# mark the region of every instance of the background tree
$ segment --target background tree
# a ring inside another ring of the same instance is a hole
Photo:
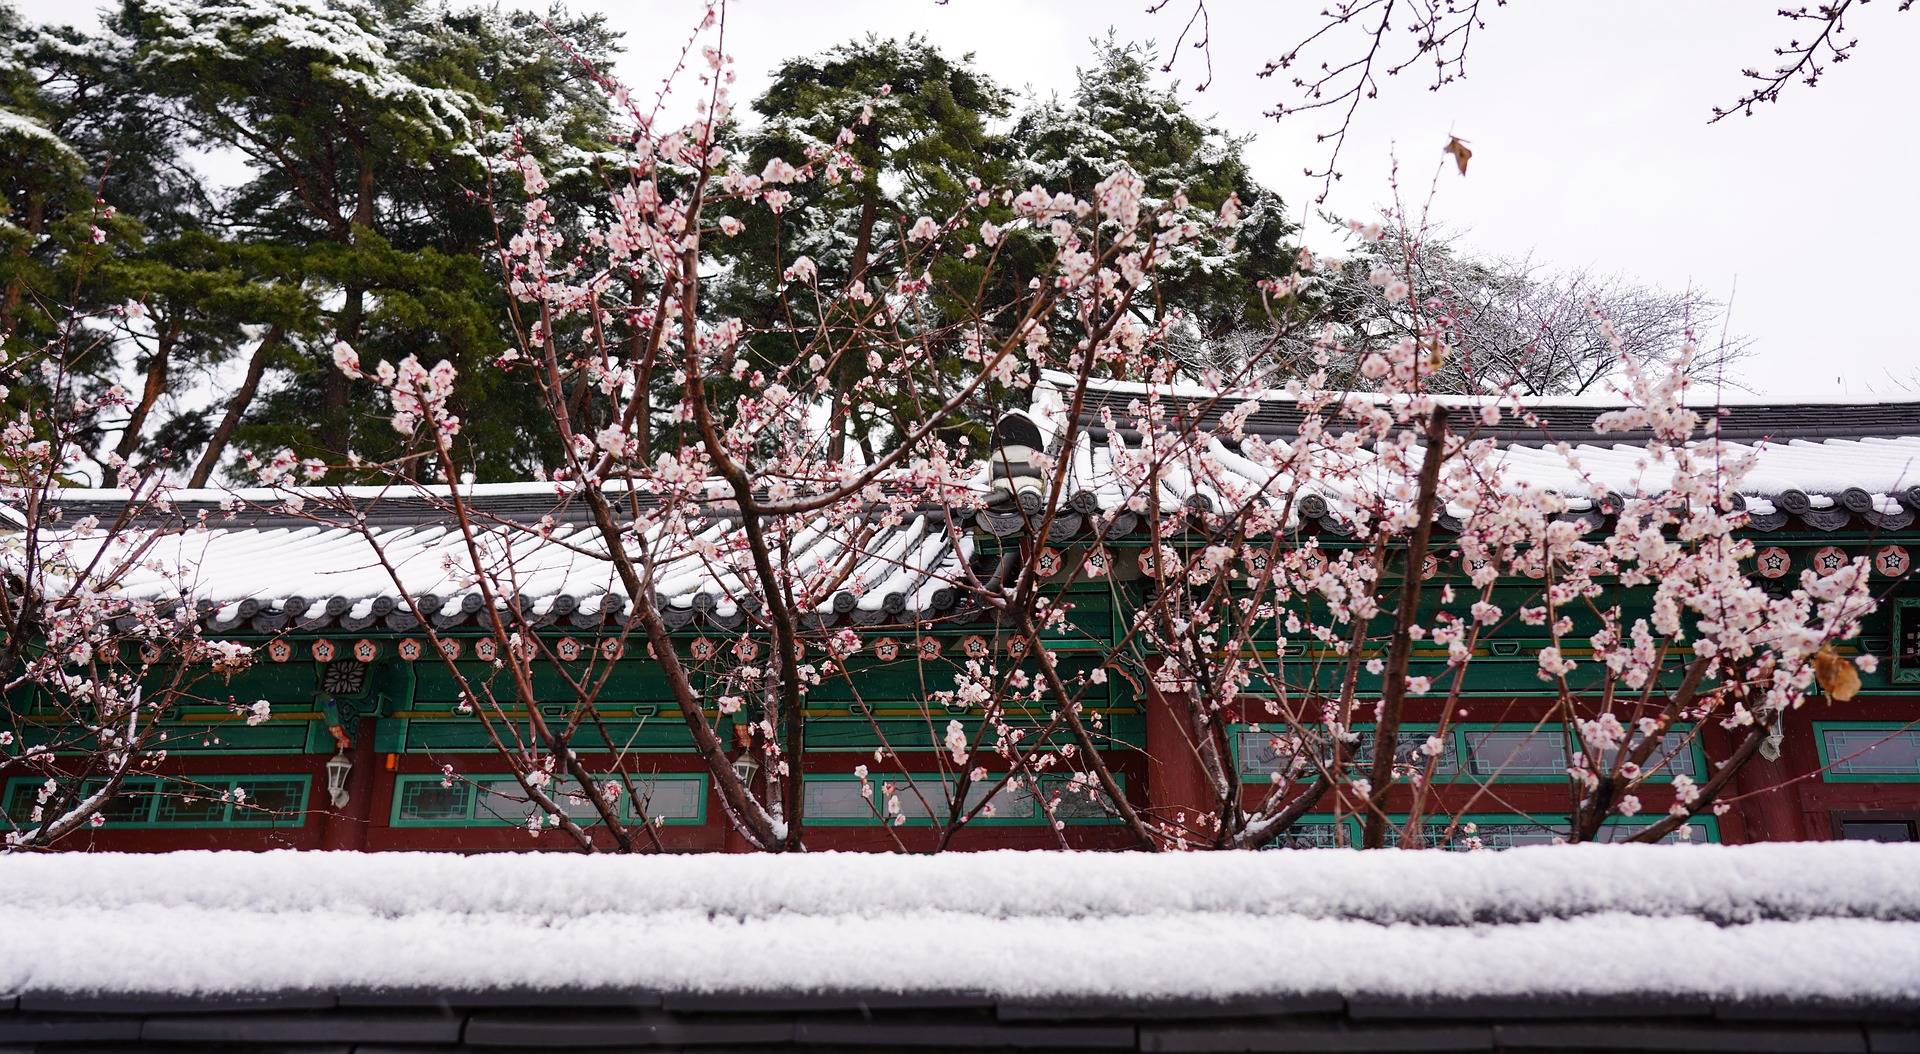
[[[953,216],[977,191],[969,180],[994,180],[1005,164],[1005,143],[992,124],[1010,113],[1011,95],[973,67],[971,56],[951,57],[918,35],[902,40],[868,37],[780,65],[768,90],[752,104],[761,122],[741,137],[742,172],[766,178],[769,163],[836,159],[832,176],[779,185],[777,192],[789,196],[771,223],[762,218],[714,249],[729,271],[714,293],[747,324],[758,363],[775,368],[795,362],[794,323],[808,320],[777,317],[771,296],[795,261],[806,257],[824,289],[875,289],[899,276],[875,269],[898,266],[907,232],[920,216]],[[868,367],[865,354],[854,349],[831,364],[834,383],[828,411],[836,456],[845,453],[849,439],[871,451],[875,429],[902,430],[911,408],[856,405],[850,393]],[[980,276],[967,261],[942,260],[923,301],[927,310],[941,311],[941,290],[949,303]],[[816,322],[858,328],[869,324],[871,311]]]
[[[1282,384],[1288,376],[1311,372],[1329,336],[1342,348],[1342,357],[1330,364],[1335,375],[1351,385],[1361,360],[1405,340],[1422,340],[1424,327],[1443,329],[1449,357],[1428,382],[1435,390],[1462,393],[1507,392],[1532,396],[1586,393],[1621,379],[1625,362],[1647,370],[1667,369],[1682,348],[1698,346],[1686,366],[1693,375],[1713,384],[1738,384],[1732,370],[1751,347],[1745,338],[1720,334],[1724,306],[1694,289],[1675,292],[1652,287],[1623,275],[1598,274],[1588,270],[1553,271],[1533,261],[1474,257],[1450,231],[1389,227],[1376,238],[1354,237],[1352,255],[1317,268],[1299,288],[1304,308],[1317,325],[1294,331],[1289,352],[1269,359],[1269,383]],[[1232,372],[1260,347],[1251,334],[1216,343],[1203,364]]]
[[[372,359],[425,351],[472,365],[503,350],[504,302],[482,246],[491,236],[487,197],[494,158],[515,142],[565,170],[589,166],[609,135],[604,104],[578,89],[579,69],[556,35],[588,59],[604,55],[612,41],[595,18],[559,18],[550,29],[533,15],[475,8],[452,12],[411,0],[325,4],[288,0],[245,8],[196,0],[130,0],[122,19],[143,84],[197,148],[238,156],[247,174],[221,206],[223,226],[252,245],[272,245],[283,285],[306,294],[305,324],[250,318],[244,378],[220,410],[189,481],[203,484],[221,467],[230,443],[284,442],[339,463],[349,450],[377,457],[389,436],[369,427],[331,364],[334,343],[359,347]],[[494,403],[476,389],[476,471],[487,476],[528,474],[551,452],[552,428],[510,400]],[[519,125],[511,128],[502,105],[512,105]]]
[[[1184,323],[1174,331],[1177,340],[1197,346],[1246,328],[1265,329],[1269,320],[1256,283],[1291,273],[1296,248],[1291,241],[1296,232],[1277,193],[1257,183],[1243,157],[1247,138],[1233,136],[1189,111],[1178,99],[1177,85],[1154,85],[1155,55],[1149,47],[1119,43],[1112,37],[1094,42],[1095,60],[1078,71],[1078,84],[1070,100],[1038,100],[1020,114],[1010,135],[1015,160],[1011,178],[1019,186],[1039,185],[1091,199],[1098,184],[1120,168],[1131,169],[1145,184],[1147,200],[1156,206],[1181,196],[1185,203],[1170,213],[1201,233],[1158,269],[1155,289],[1139,306],[1143,318],[1156,322],[1177,309]],[[1045,249],[1029,245],[1020,253],[1026,266],[1037,273],[1047,262]],[[1238,215],[1234,224],[1219,223],[1223,208]],[[1022,278],[1018,264],[1008,269],[1009,281]]]

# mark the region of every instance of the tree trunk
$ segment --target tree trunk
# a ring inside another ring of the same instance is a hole
[[[249,360],[245,376],[229,401],[222,418],[193,472],[188,485],[192,488],[204,488],[218,464],[239,422],[255,396],[268,360],[284,339],[284,327],[275,325],[255,348]]]
[[[347,412],[351,391],[349,379],[329,363],[323,372],[321,419],[316,439],[321,447],[331,453],[343,454],[350,444],[349,424]],[[358,341],[365,314],[366,285],[355,279],[345,286],[343,307],[336,318],[335,338],[351,345]],[[363,154],[359,171],[354,217],[346,238],[348,245],[358,245],[358,232],[374,227],[374,171]]]
[[[830,461],[837,463],[844,458],[850,426],[851,390],[864,363],[849,351],[843,350],[835,369],[830,421],[831,441],[828,453]],[[870,183],[862,201],[855,246],[852,253],[849,283],[862,280],[868,265],[871,251],[871,233],[878,206],[878,186]]]
[[[1426,431],[1426,443],[1417,496],[1419,516],[1407,549],[1402,584],[1383,688],[1380,717],[1376,723],[1368,799],[1374,804],[1368,811],[1363,833],[1364,848],[1383,847],[1387,824],[1382,803],[1391,784],[1412,643],[1411,630],[1415,622],[1422,586],[1422,574],[1437,500],[1438,476],[1444,459],[1448,410],[1438,405],[1431,412]]]
[[[114,452],[123,460],[130,459],[139,447],[144,426],[159,398],[165,391],[169,373],[171,352],[182,334],[182,326],[176,319],[160,334],[155,353],[145,372],[145,382],[140,400],[131,410],[124,432]]]
[[[8,281],[3,298],[0,302],[0,334],[13,332],[19,305],[24,295],[24,280],[16,276]],[[34,196],[29,201],[22,227],[30,236],[37,237],[44,223],[46,201],[44,196]],[[17,253],[17,258],[25,258],[31,249]]]

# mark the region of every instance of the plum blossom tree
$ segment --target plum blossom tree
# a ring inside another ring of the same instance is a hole
[[[52,338],[36,348],[11,351],[0,371],[6,389],[26,389],[27,401],[0,428],[0,631],[0,736],[0,781],[32,791],[0,805],[0,852],[44,849],[104,823],[120,803],[136,795],[221,796],[250,809],[243,787],[218,790],[147,778],[166,757],[169,737],[185,731],[174,719],[189,704],[225,709],[253,724],[268,718],[269,705],[218,697],[218,679],[244,669],[253,659],[250,646],[203,636],[191,586],[156,556],[181,530],[153,526],[169,507],[171,489],[164,480],[115,459],[120,489],[103,517],[69,489],[90,459],[91,436],[100,416],[124,413],[131,398],[122,389],[94,387],[74,363],[85,363],[141,305],[129,303],[108,320],[67,314]]]
[[[1566,452],[1554,474],[1512,458],[1499,430],[1536,424],[1512,382],[1469,401],[1434,394],[1456,353],[1453,330],[1391,270],[1379,284],[1405,317],[1397,339],[1354,348],[1325,330],[1280,392],[1253,382],[1287,346],[1283,332],[1236,369],[1186,383],[1169,322],[1133,308],[1184,244],[1241,219],[1232,207],[1195,220],[1182,194],[1156,204],[1132,170],[1116,168],[1085,193],[974,181],[951,211],[916,218],[860,281],[825,286],[812,259],[789,260],[771,316],[805,322],[759,334],[792,347],[776,366],[744,353],[745,326],[704,299],[713,245],[756,223],[777,227],[798,186],[848,178],[866,109],[799,155],[745,163],[720,136],[731,106],[724,5],[713,5],[683,52],[701,102],[694,120],[673,126],[596,71],[632,124],[623,180],[610,191],[606,224],[574,243],[556,225],[535,159],[519,161],[526,202],[501,218],[500,260],[515,308],[515,343],[490,367],[555,418],[566,461],[548,480],[556,514],[531,523],[488,514],[460,487],[413,483],[465,474],[456,368],[409,359],[368,369],[344,342],[332,354],[343,377],[375,387],[406,450],[391,463],[356,466],[443,510],[458,541],[446,571],[477,600],[491,672],[476,678],[447,656],[447,672],[525,794],[531,831],[558,829],[577,850],[656,848],[637,758],[584,750],[614,660],[640,648],[658,665],[737,837],[758,851],[807,849],[809,701],[830,687],[859,695],[853,666],[875,660],[923,669],[920,721],[939,773],[931,783],[889,741],[849,773],[897,848],[940,848],[1017,797],[1034,803],[1063,847],[1070,816],[1107,816],[1141,848],[1254,848],[1286,841],[1313,811],[1359,818],[1366,847],[1470,838],[1461,812],[1436,805],[1437,737],[1404,743],[1410,708],[1437,702],[1444,735],[1486,634],[1517,623],[1541,630],[1536,674],[1579,743],[1567,767],[1571,841],[1597,840],[1608,820],[1635,816],[1677,728],[1726,732],[1710,776],[1674,782],[1668,812],[1633,836],[1656,841],[1713,808],[1735,771],[1762,750],[1782,714],[1821,692],[1846,697],[1851,666],[1835,649],[1874,608],[1862,561],[1771,594],[1748,578],[1737,485],[1744,468],[1688,403],[1690,345],[1656,368],[1625,352],[1617,326],[1593,322],[1621,363],[1621,405],[1594,424],[1644,436],[1645,485],[1609,483]],[[1115,679],[1135,684],[1203,777],[1200,795],[1181,808],[1148,807],[1120,769],[1132,752],[1088,701]],[[294,486],[329,469],[288,452],[260,459],[259,475],[287,487],[283,508],[353,526],[398,587],[410,554],[387,542],[347,491]],[[557,572],[536,554],[556,552],[608,588],[598,638],[564,656],[526,602]],[[827,410],[841,398],[914,406],[903,432],[871,459],[844,452]],[[947,604],[890,612],[904,642],[834,623],[898,574],[946,595]],[[738,630],[687,643],[672,608],[693,578],[713,581]],[[996,298],[991,277],[1010,226],[1052,247],[1045,274]],[[988,452],[944,429],[987,392],[1032,405],[1000,420]],[[1228,727],[1237,720],[1270,734],[1267,788],[1249,796]],[[1089,586],[1109,588],[1120,614],[1110,635],[1075,622]],[[924,646],[933,629],[963,617],[988,628],[951,657]],[[1275,401],[1299,414],[1286,439],[1248,428]],[[967,289],[939,287],[950,257],[989,275]],[[446,658],[431,601],[409,595],[412,617]],[[688,439],[661,453],[648,430],[664,418]],[[1292,275],[1261,287],[1276,308],[1302,288]],[[1462,580],[1428,579],[1443,558],[1469,569]],[[969,364],[964,382],[932,381],[954,360]],[[582,383],[606,397],[585,404],[571,397]],[[936,295],[968,312],[925,310]]]

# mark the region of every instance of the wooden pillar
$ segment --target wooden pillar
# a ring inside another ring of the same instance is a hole
[[[1152,675],[1158,666],[1157,659],[1150,661],[1146,695],[1145,748],[1147,755],[1146,803],[1152,814],[1198,832],[1201,818],[1212,815],[1217,803],[1194,747],[1193,733],[1189,725],[1187,701],[1182,693],[1162,693]]]
[[[373,747],[374,719],[363,718],[355,722],[355,732],[347,754],[354,764],[345,784],[350,798],[345,806],[336,808],[329,797],[324,767],[317,778],[317,804],[309,804],[320,811],[322,827],[320,845],[321,849],[353,851],[364,850],[371,821],[376,770],[379,761]]]
[[[1792,774],[1784,761],[1769,761],[1756,754],[1735,776],[1723,797],[1739,797],[1722,821],[1722,836],[1731,842],[1733,824],[1723,822],[1734,817],[1739,828],[1738,837],[1743,842],[1801,841],[1808,838],[1793,788],[1783,785]],[[1731,733],[1713,719],[1701,730],[1709,762],[1729,757],[1737,739],[1746,733],[1745,728]],[[1797,730],[1789,729],[1789,738]]]

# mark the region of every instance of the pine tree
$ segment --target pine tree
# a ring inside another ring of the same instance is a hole
[[[1004,143],[991,124],[1010,113],[1010,94],[973,66],[971,55],[952,58],[917,35],[899,41],[869,37],[781,64],[771,87],[753,104],[762,122],[743,138],[741,168],[758,175],[773,158],[795,164],[837,152],[852,162],[857,175],[839,180],[819,179],[790,186],[793,197],[774,225],[757,212],[738,237],[718,249],[728,269],[717,295],[756,335],[750,345],[761,363],[775,368],[793,360],[814,319],[784,319],[772,295],[790,261],[805,255],[815,263],[822,287],[844,290],[857,280],[871,286],[890,277],[901,238],[917,217],[952,214],[970,193],[969,177],[991,181],[1004,166]],[[849,354],[836,364],[832,411],[833,457],[841,457],[847,439],[871,444],[876,431],[897,425],[901,407],[876,407],[872,413],[850,404],[847,393],[866,367],[864,359]],[[963,282],[965,275],[952,271],[934,276],[941,282]],[[842,128],[854,133],[850,142],[835,143]]]
[[[220,413],[191,475],[194,483],[210,479],[233,443],[249,449],[285,447],[338,464],[349,452],[388,457],[403,441],[372,408],[353,406],[347,381],[332,367],[331,348],[339,340],[356,348],[369,367],[383,358],[450,359],[465,372],[505,349],[503,285],[490,269],[492,176],[511,148],[541,152],[560,167],[590,165],[607,132],[604,105],[577,84],[579,70],[554,37],[568,38],[585,57],[603,59],[612,39],[596,19],[543,19],[484,7],[452,11],[417,0],[266,0],[241,6],[217,0],[129,0],[123,22],[148,91],[163,100],[197,147],[233,152],[244,161],[249,177],[222,206],[226,223],[256,245],[273,246],[283,277],[306,292],[306,318],[255,326],[242,382]],[[471,388],[467,435],[486,477],[524,476],[551,458],[551,426],[503,391]]]
[[[1177,306],[1191,322],[1182,335],[1197,345],[1224,339],[1239,330],[1264,328],[1267,319],[1254,283],[1292,271],[1294,225],[1289,222],[1278,194],[1256,183],[1243,156],[1247,138],[1233,136],[1185,109],[1175,89],[1154,86],[1155,57],[1148,47],[1118,43],[1111,37],[1095,43],[1095,61],[1080,70],[1072,99],[1036,101],[1021,113],[1010,135],[1015,181],[1091,199],[1098,183],[1123,165],[1141,178],[1156,206],[1185,195],[1184,218],[1215,233],[1182,249],[1160,273],[1154,298],[1145,298],[1160,314]],[[1215,231],[1215,221],[1229,199],[1238,199],[1239,224]]]

